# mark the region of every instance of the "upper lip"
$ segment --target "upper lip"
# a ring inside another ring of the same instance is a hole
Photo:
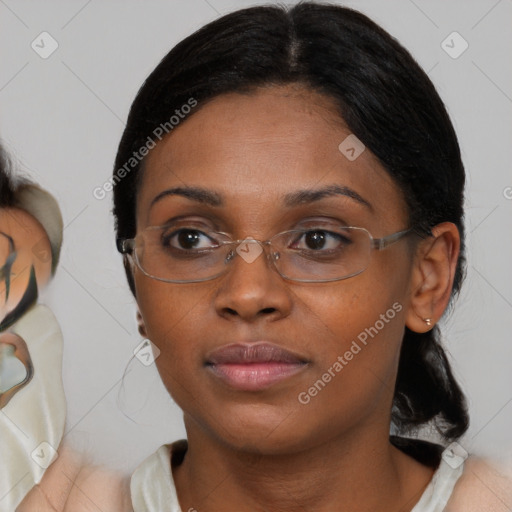
[[[224,345],[210,352],[207,356],[206,360],[207,364],[241,364],[258,363],[277,362],[293,364],[299,364],[309,362],[305,358],[293,352],[273,343],[265,341],[259,341],[257,342],[240,342]]]

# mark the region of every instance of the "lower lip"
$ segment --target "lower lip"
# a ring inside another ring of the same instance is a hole
[[[240,390],[251,391],[263,390],[296,374],[307,366],[303,363],[296,363],[269,362],[265,363],[227,364],[212,364],[208,366],[212,373],[219,378],[232,387]]]

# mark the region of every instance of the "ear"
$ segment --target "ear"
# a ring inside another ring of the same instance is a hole
[[[144,321],[141,314],[139,309],[137,309],[137,313],[136,315],[137,319],[138,329],[139,332],[142,337],[147,338],[147,333]]]
[[[411,277],[411,287],[409,307],[406,316],[406,326],[413,331],[419,333],[429,331],[442,316],[449,302],[453,285],[454,278],[460,250],[460,234],[454,223],[446,222],[437,225],[432,230],[432,236],[421,242],[418,247]],[[430,318],[430,326],[425,320]]]

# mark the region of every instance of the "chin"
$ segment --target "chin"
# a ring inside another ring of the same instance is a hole
[[[302,450],[304,441],[302,431],[307,429],[307,424],[304,417],[298,418],[296,413],[300,412],[280,405],[271,405],[259,402],[251,404],[234,403],[217,407],[206,414],[200,412],[201,420],[197,414],[193,414],[196,424],[199,423],[204,431],[209,431],[212,436],[233,449],[264,454],[273,454],[288,453]],[[185,423],[189,432],[187,418]]]

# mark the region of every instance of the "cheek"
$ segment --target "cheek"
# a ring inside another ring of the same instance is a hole
[[[408,279],[408,263],[404,260],[371,267],[351,280],[341,281],[329,289],[329,293],[319,299],[320,295],[309,290],[305,300],[306,306],[303,318],[309,318],[310,326],[303,326],[309,331],[315,324],[319,334],[316,338],[317,362],[313,376],[304,390],[303,401],[309,401],[314,411],[330,410],[333,415],[340,411],[344,411],[360,409],[372,408],[382,393],[392,397],[395,377],[404,330],[404,319]],[[397,272],[396,267],[401,264],[404,272]]]
[[[315,338],[316,360],[313,370],[294,397],[296,405],[294,409],[304,423],[312,424],[311,428],[320,429],[320,434],[327,436],[332,425],[337,425],[338,430],[347,428],[373,415],[385,416],[389,413],[404,326],[403,307],[399,300],[393,301],[388,291],[384,294],[366,292],[364,287],[357,287],[358,291],[350,293],[340,288],[339,293],[333,291],[324,302],[323,308],[310,312],[309,316],[323,333]]]
[[[377,269],[373,272],[368,269],[363,273],[348,280],[336,282],[324,289],[304,288],[300,291],[301,300],[297,304],[298,309],[302,311],[299,317],[310,325],[303,325],[307,329],[312,329],[315,325],[319,335],[324,341],[322,348],[332,347],[342,349],[353,339],[376,324],[380,334],[392,336],[401,330],[400,323],[404,321],[399,312],[404,309],[404,303],[406,299],[407,285],[405,273],[399,276],[394,272]]]
[[[148,336],[161,350],[166,350],[179,335],[180,331],[190,326],[194,315],[194,311],[201,299],[201,295],[188,289],[186,285],[176,285],[160,282],[143,276],[135,279],[138,306],[142,315]]]
[[[146,277],[140,274],[135,277],[138,306],[143,318],[148,338],[160,349],[160,355],[156,360],[157,367],[167,388],[171,391],[174,387],[173,382],[186,382],[192,378],[192,372],[201,360],[201,333],[205,333],[208,328],[209,322],[205,308],[208,308],[211,301],[211,288],[202,284],[175,285],[161,282]]]

